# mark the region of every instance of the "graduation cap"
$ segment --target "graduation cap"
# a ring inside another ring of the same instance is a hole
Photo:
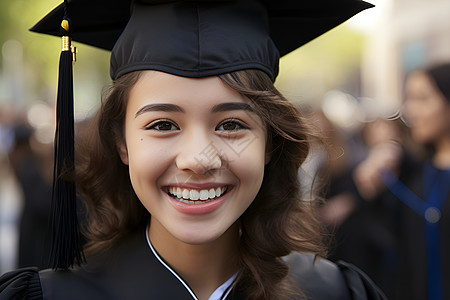
[[[61,177],[63,170],[73,170],[73,100],[72,61],[73,47],[69,44],[72,40],[111,51],[110,75],[113,80],[129,72],[141,70],[156,70],[180,76],[195,78],[218,75],[245,69],[257,69],[263,71],[274,81],[278,73],[279,57],[294,50],[340,24],[359,12],[374,5],[358,0],[208,0],[186,1],[151,0],[66,0],[35,25],[31,31],[63,37],[63,48],[61,53],[57,103],[57,126],[55,136],[55,154],[53,224],[54,239],[51,266],[55,268],[67,268],[84,260],[79,241],[80,237],[76,215],[75,186]]]

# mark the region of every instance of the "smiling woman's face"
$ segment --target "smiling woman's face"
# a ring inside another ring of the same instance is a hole
[[[448,138],[450,131],[450,106],[449,101],[445,99],[444,95],[440,92],[430,77],[430,76],[422,72],[415,72],[410,75],[406,82],[406,92],[405,111],[407,118],[411,124],[411,131],[413,139],[417,142],[425,144],[427,143],[436,144],[443,138]]]
[[[121,158],[124,163],[128,165],[132,184],[137,196],[152,216],[150,223],[180,241],[190,244],[202,244],[216,240],[237,220],[253,201],[261,186],[266,160],[266,131],[262,121],[252,110],[248,100],[227,86],[217,77],[197,79],[185,78],[154,71],[145,71],[131,91],[127,107],[125,127],[125,142],[119,145]]]

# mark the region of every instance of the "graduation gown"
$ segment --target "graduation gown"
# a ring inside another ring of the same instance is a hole
[[[151,250],[145,237],[145,232],[132,236],[116,247],[102,255],[90,260],[89,264],[70,270],[60,270],[56,271],[48,270],[39,271],[34,268],[27,268],[7,273],[0,278],[0,300],[13,299],[50,300],[59,299],[112,300],[127,299],[140,300],[163,299],[190,300],[195,299],[187,284],[169,266],[165,266]],[[294,253],[284,258],[290,266],[290,275],[304,292],[309,299],[326,300],[339,299],[385,299],[382,293],[367,276],[351,265],[344,263],[335,264],[325,259],[315,259],[314,255],[308,254]],[[225,300],[247,299],[244,292],[235,288],[231,292],[223,296]]]
[[[399,242],[400,260],[396,299],[420,300],[428,298],[428,289],[427,250],[426,229],[423,217],[415,212],[409,207],[395,196],[391,196],[397,201],[398,209],[396,216],[398,241]],[[442,274],[443,299],[450,299],[450,254],[450,213],[450,193],[448,193],[445,200],[442,208],[440,226],[440,250]],[[424,200],[424,183],[427,179],[424,176],[424,171],[427,163],[420,165],[400,178],[405,185],[420,198]]]

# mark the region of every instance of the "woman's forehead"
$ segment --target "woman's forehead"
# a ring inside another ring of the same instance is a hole
[[[213,106],[222,102],[233,102],[250,103],[249,100],[223,82],[220,78],[216,76],[201,78],[189,78],[177,76],[162,72],[156,71],[144,71],[142,75],[131,90],[129,102],[133,102],[138,105],[145,103],[173,103],[187,108],[191,105],[208,105]]]

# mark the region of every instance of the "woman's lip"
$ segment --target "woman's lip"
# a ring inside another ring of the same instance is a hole
[[[198,190],[215,188],[229,186],[228,184],[222,183],[212,182],[210,183],[177,183],[169,184],[165,185],[165,189],[166,189],[170,187],[178,187],[184,189],[193,189]]]

